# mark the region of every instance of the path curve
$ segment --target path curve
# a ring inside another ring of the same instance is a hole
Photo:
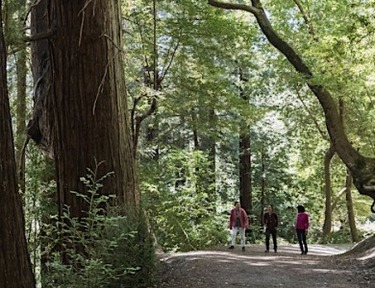
[[[309,245],[309,253],[301,256],[297,245],[280,245],[277,253],[264,253],[263,245],[247,245],[244,253],[239,246],[233,250],[229,250],[225,247],[214,248],[216,250],[195,251],[184,253],[165,254],[161,256],[162,270],[162,277],[158,287],[167,288],[180,288],[184,287],[199,288],[218,288],[241,287],[267,288],[274,287],[297,288],[301,287],[316,288],[350,288],[375,287],[375,286],[347,266],[339,265],[333,256],[344,252],[350,247],[346,246]]]

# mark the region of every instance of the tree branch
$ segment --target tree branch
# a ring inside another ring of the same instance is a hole
[[[234,4],[212,0],[208,0],[208,4],[212,6],[224,9],[241,10],[246,11],[254,15],[261,30],[268,40],[270,44],[274,46],[279,52],[283,54],[294,67],[305,79],[307,85],[319,101],[324,112],[325,116],[327,129],[336,152],[352,173],[354,180],[354,184],[360,193],[375,199],[375,159],[366,157],[362,155],[353,147],[348,138],[341,123],[338,109],[334,99],[329,91],[321,84],[316,82],[310,69],[292,46],[279,36],[273,28],[264,10],[261,5],[260,0],[252,0],[252,6],[240,4]],[[375,214],[375,200],[372,206],[372,210]]]
[[[26,37],[25,38],[25,42],[30,42],[42,40],[50,38],[53,34],[54,32],[53,30],[49,30],[45,32],[37,33],[37,34]]]
[[[249,12],[253,14],[255,14],[259,12],[258,9],[252,6],[247,5],[243,4],[240,4],[226,3],[213,0],[208,0],[208,4],[214,7],[230,10],[240,10]]]

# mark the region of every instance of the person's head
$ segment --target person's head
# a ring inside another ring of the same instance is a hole
[[[236,208],[240,208],[240,204],[237,200],[234,204],[234,205]]]
[[[304,206],[300,205],[298,205],[297,208],[298,213],[306,212],[305,211],[305,210]]]
[[[273,207],[270,203],[267,207],[267,209],[268,213],[272,213],[273,211]]]

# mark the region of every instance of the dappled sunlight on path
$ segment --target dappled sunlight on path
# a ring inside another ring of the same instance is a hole
[[[309,253],[301,256],[298,245],[280,245],[277,253],[264,253],[263,245],[246,245],[246,251],[241,251],[241,247],[236,247],[232,250],[228,250],[227,247],[219,247],[213,250],[166,254],[160,260],[169,267],[170,276],[161,287],[204,287],[208,288],[213,287],[253,287],[257,288],[266,287],[285,287],[289,288],[300,287],[318,288],[323,287],[338,287],[343,288],[368,287],[354,281],[352,272],[337,266],[330,262],[331,256],[341,254],[350,247],[346,246],[309,245]],[[180,281],[179,277],[184,280]]]

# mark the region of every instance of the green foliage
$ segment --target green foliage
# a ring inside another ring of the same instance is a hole
[[[349,229],[341,227],[338,231],[335,231],[330,234],[324,239],[324,243],[333,244],[343,244],[352,243],[351,234]],[[359,230],[358,231],[358,235],[360,239],[363,239],[364,234],[363,231]]]
[[[70,216],[69,207],[66,207],[64,214],[60,218],[54,217],[54,224],[45,225],[42,230],[46,232],[41,242],[48,243],[42,253],[42,259],[48,259],[46,263],[42,263],[42,279],[43,287],[67,287],[71,288],[92,287],[146,287],[151,283],[152,273],[154,269],[154,253],[144,217],[141,212],[130,209],[110,208],[110,196],[99,195],[98,191],[102,186],[101,182],[94,181],[95,175],[89,170],[89,174],[80,180],[88,187],[88,194],[84,195],[76,192],[72,193],[89,203],[89,209],[84,217],[78,218]],[[102,180],[110,175],[110,173],[99,179]]]
[[[51,225],[49,215],[55,214],[53,168],[34,149],[28,153],[26,182],[27,188],[24,197],[28,238],[35,264],[39,261],[38,248],[48,243],[50,262],[43,272],[44,280],[51,279],[59,288],[58,277],[63,282],[60,287],[76,287],[80,284],[103,285],[111,280],[113,286],[145,287],[153,271],[153,250],[148,228],[165,251],[184,251],[227,243],[227,204],[238,198],[238,134],[242,126],[251,131],[252,187],[253,204],[252,224],[249,237],[254,244],[263,241],[263,232],[258,227],[262,201],[273,204],[280,217],[279,236],[287,241],[295,242],[294,224],[297,204],[305,204],[311,217],[310,242],[320,241],[324,215],[324,191],[323,156],[329,146],[323,114],[315,98],[302,84],[303,80],[285,60],[266,40],[259,30],[252,16],[245,13],[210,8],[205,1],[190,0],[178,1],[156,1],[156,27],[154,27],[152,0],[123,1],[126,61],[125,69],[128,93],[136,117],[149,111],[151,99],[157,95],[158,104],[157,117],[146,119],[141,130],[144,134],[149,122],[157,126],[158,143],[149,143],[144,139],[140,139],[139,151],[142,198],[147,217],[125,208],[101,212],[108,198],[97,197],[96,192],[102,186],[91,178],[92,174],[83,179],[90,188],[91,195],[75,194],[89,203],[92,208],[85,219],[71,219],[68,209],[63,219]],[[374,1],[301,1],[310,23],[306,23],[301,12],[293,1],[276,0],[262,2],[274,27],[301,55],[312,68],[316,81],[328,87],[336,98],[341,97],[345,100],[345,123],[349,138],[362,153],[373,156],[375,151],[373,137],[375,124],[374,95],[374,23],[373,13]],[[346,217],[345,197],[339,193],[344,186],[346,169],[336,156],[331,164],[332,200],[337,204],[333,214],[333,223]],[[6,40],[13,47],[25,42],[14,20],[23,13],[16,1],[10,1]],[[209,157],[201,152],[190,152],[193,145],[193,132],[213,140],[216,148],[215,171],[210,170]],[[353,194],[357,222],[361,222],[370,216],[368,198]],[[162,89],[154,92],[144,72],[145,68],[153,70],[156,61]],[[328,242],[351,242],[345,227],[329,236]],[[42,240],[38,239],[38,223],[48,223]],[[59,252],[68,240],[80,245],[68,247],[65,254]],[[75,264],[65,265],[61,258],[66,254]],[[15,61],[10,61],[9,69],[15,74]],[[210,121],[209,111],[215,111],[215,121]],[[263,178],[266,184],[263,197],[261,182]],[[264,157],[266,170],[262,171],[262,152]],[[308,25],[314,27],[315,35],[310,34]],[[13,76],[9,87],[16,87]],[[247,80],[239,79],[240,70]],[[210,179],[214,179],[217,185],[213,188]],[[242,91],[248,100],[241,98]],[[216,191],[209,195],[208,190]]]
[[[54,172],[53,161],[42,154],[35,145],[28,145],[26,152],[26,161],[25,186],[26,184],[25,194],[22,195],[25,219],[26,234],[28,242],[29,253],[31,258],[32,263],[34,263],[34,271],[35,277],[38,283],[40,282],[40,275],[38,266],[41,260],[40,249],[41,242],[40,235],[41,232],[39,226],[43,223],[49,222],[50,215],[55,215],[57,212],[57,208],[53,201],[56,190],[56,183],[54,180]]]
[[[143,199],[157,242],[167,251],[182,251],[195,250],[207,247],[214,246],[219,243],[226,243],[227,239],[227,216],[220,212],[220,201],[210,202],[206,191],[199,191],[196,189],[197,181],[197,173],[202,174],[207,173],[205,164],[207,160],[203,153],[198,151],[187,153],[183,151],[176,150],[170,152],[161,159],[160,165],[155,163],[155,166],[148,164],[142,174],[143,178],[142,184],[144,193]]]

